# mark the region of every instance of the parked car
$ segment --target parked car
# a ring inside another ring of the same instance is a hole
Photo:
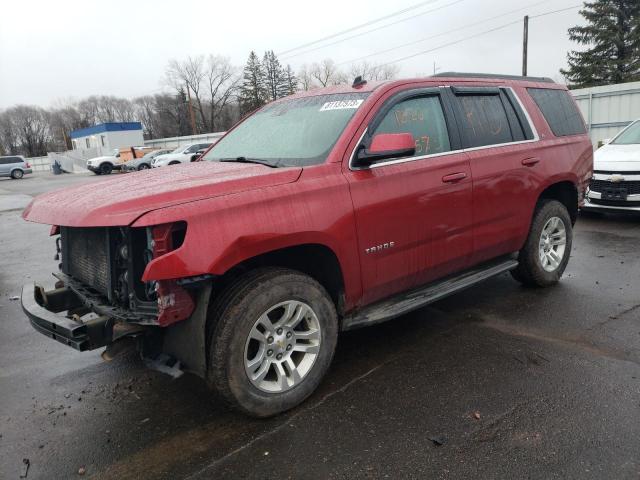
[[[583,210],[595,212],[611,211],[628,212],[640,212],[640,119],[633,122],[610,141],[596,151],[594,155],[594,174],[589,186]]]
[[[123,166],[122,171],[129,172],[150,169],[153,159],[160,155],[171,153],[175,149],[159,149],[161,150],[156,150],[146,153],[143,157],[133,160],[126,162]]]
[[[119,170],[122,166],[119,149],[113,149],[109,155],[95,157],[88,160],[86,164],[87,169],[98,175],[106,175],[111,174],[113,170]]]
[[[31,174],[32,170],[31,165],[27,162],[23,156],[17,155],[13,155],[11,156],[0,156],[0,177],[9,177],[13,179],[21,179],[26,174]]]
[[[176,165],[182,163],[188,163],[194,161],[198,156],[198,151],[207,149],[214,143],[209,142],[207,143],[198,143],[180,146],[170,153],[156,157],[152,163],[152,167],[158,167],[170,165]]]
[[[367,83],[359,79],[351,86],[336,86],[304,92],[268,104],[239,123],[205,154],[204,162],[174,167],[180,179],[157,170],[101,184],[98,190],[92,183],[38,196],[22,214],[27,221],[51,224],[61,262],[54,291],[30,284],[23,288],[22,306],[35,329],[80,351],[107,346],[104,356],[110,358],[127,345],[137,345],[144,355],[175,371],[188,370],[206,379],[233,407],[258,418],[278,414],[304,401],[318,386],[331,363],[339,332],[390,320],[505,271],[527,286],[545,287],[558,283],[570,258],[573,226],[592,172],[593,151],[582,117],[566,87],[544,78],[449,74],[422,79]]]

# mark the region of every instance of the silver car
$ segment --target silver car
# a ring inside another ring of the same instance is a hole
[[[13,179],[21,179],[26,174],[32,173],[32,169],[30,165],[23,156],[14,155],[12,156],[0,156],[0,177],[10,177]]]

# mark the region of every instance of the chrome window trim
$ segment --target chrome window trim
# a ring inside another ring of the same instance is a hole
[[[386,161],[373,164],[369,166],[355,167],[353,163],[356,150],[361,143],[368,130],[367,126],[352,151],[349,160],[349,170],[356,171],[372,169],[381,167],[431,158],[445,156],[459,153],[476,151],[491,148],[506,146],[517,145],[536,142],[540,140],[538,132],[528,112],[517,93],[510,87],[498,87],[511,90],[525,116],[526,120],[530,127],[534,137],[533,139],[508,142],[468,148],[466,149],[460,149],[426,155],[409,157]],[[450,88],[450,86],[441,86],[437,88]]]

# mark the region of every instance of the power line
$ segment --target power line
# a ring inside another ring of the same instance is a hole
[[[546,12],[536,15],[529,16],[530,19],[541,17],[548,15],[562,12],[574,9],[583,6],[583,4],[578,4],[570,7],[565,8],[552,11]]]
[[[428,4],[437,2],[439,0],[427,0],[406,8],[399,10],[378,18],[333,34],[284,51],[277,53],[277,55],[284,55],[290,52],[304,48],[315,44],[353,31],[393,17],[421,7]]]
[[[495,16],[476,22],[471,23],[466,25],[417,40],[399,45],[380,51],[369,54],[349,61],[337,63],[338,66],[363,60],[370,57],[375,56],[419,43],[458,31],[483,24],[484,23],[516,13],[520,11],[540,5],[551,1],[553,0],[545,0]]]
[[[471,39],[490,33],[503,29],[507,27],[521,22],[521,20],[517,20],[493,28],[488,30],[483,31],[476,34],[461,38],[461,39],[451,42],[426,50],[381,64],[381,66],[384,66],[402,61],[447,47]],[[565,11],[582,6],[583,5],[576,5],[571,7],[542,13],[535,16],[531,16],[530,18],[540,17]]]
[[[325,44],[306,50],[288,55],[284,55],[283,59],[287,59],[306,54],[314,51],[362,36],[412,19],[449,7],[467,0],[456,0],[454,1],[426,11],[412,15],[408,17],[368,30]],[[320,40],[311,43],[317,43],[324,40]],[[304,47],[298,47],[300,48],[290,50],[288,51],[296,50]],[[338,36],[339,34],[333,35]],[[354,28],[349,30],[356,29]],[[341,34],[346,32],[342,32]],[[328,38],[334,37],[332,36]]]
[[[379,66],[384,66],[402,61],[437,50],[453,45],[457,44],[470,39],[478,37],[485,34],[494,32],[515,24],[519,24],[521,21],[519,18],[518,20],[510,22],[476,34],[451,42],[426,50],[410,55],[391,61],[383,63]]]

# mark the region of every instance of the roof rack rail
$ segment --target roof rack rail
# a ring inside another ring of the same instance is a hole
[[[472,78],[488,78],[495,79],[516,80],[520,80],[536,82],[555,83],[553,79],[546,77],[521,76],[515,75],[490,74],[484,73],[475,73],[453,72],[441,72],[432,76],[435,77],[448,77],[455,78],[459,77]]]

